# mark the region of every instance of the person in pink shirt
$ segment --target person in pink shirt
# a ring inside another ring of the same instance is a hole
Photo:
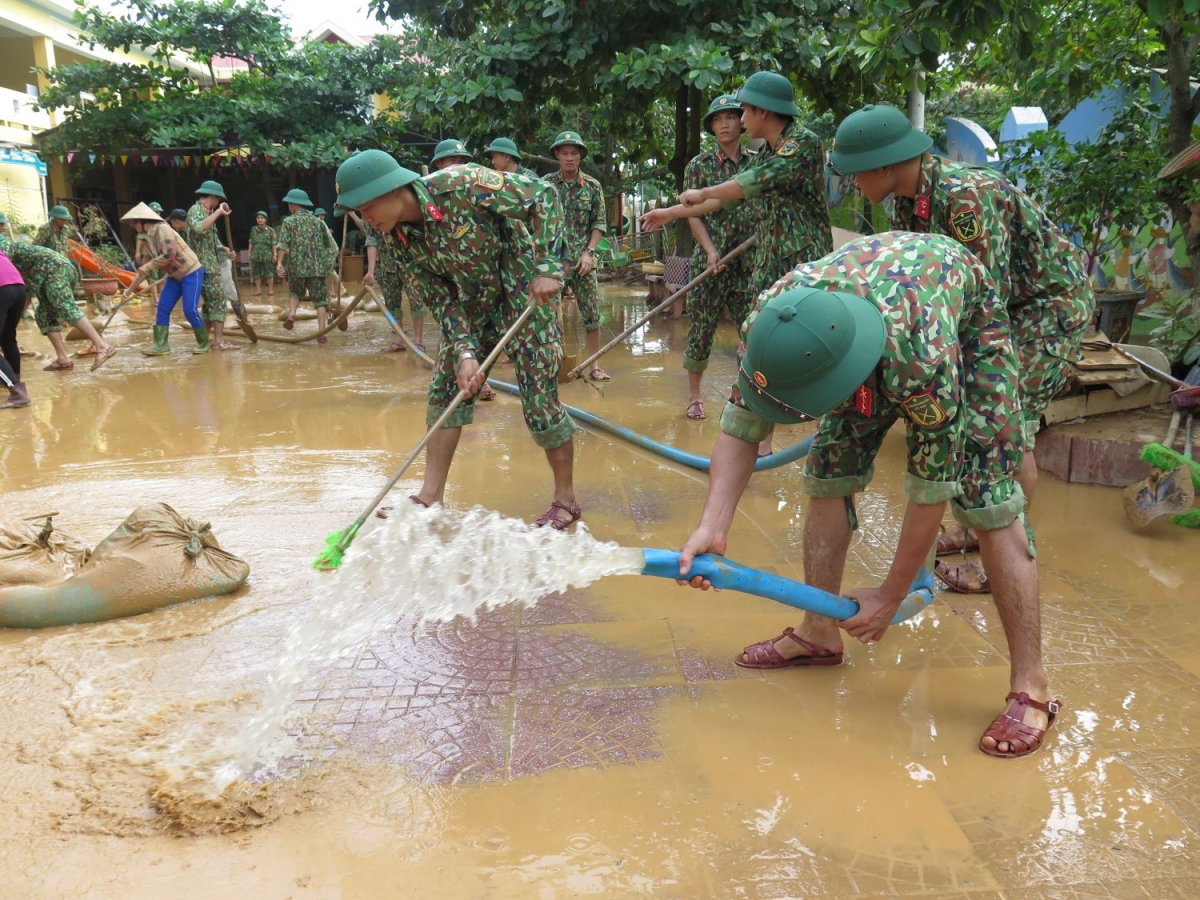
[[[25,384],[20,379],[21,358],[16,336],[16,330],[28,303],[28,299],[23,278],[8,256],[0,252],[0,383],[7,387],[9,394],[6,402],[0,403],[0,409],[29,407],[30,401]]]

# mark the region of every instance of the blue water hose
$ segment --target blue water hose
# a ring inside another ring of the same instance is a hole
[[[856,602],[797,581],[751,568],[716,554],[702,554],[693,559],[688,577],[700,576],[710,581],[714,587],[733,590],[773,600],[795,608],[843,621],[857,614],[859,607]],[[922,566],[910,590],[892,620],[892,625],[910,618],[932,603],[935,591],[934,572]],[[648,548],[644,551],[645,565],[641,574],[679,580],[679,552]]]
[[[656,441],[648,437],[616,424],[583,409],[562,404],[571,417],[680,464],[703,471],[710,471],[711,458],[688,452]],[[756,472],[770,470],[802,458],[808,453],[814,438],[810,436],[796,444],[758,459],[754,468]],[[519,395],[518,386],[488,378],[488,383],[496,389],[510,394]]]

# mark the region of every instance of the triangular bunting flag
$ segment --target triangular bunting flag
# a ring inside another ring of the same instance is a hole
[[[127,163],[128,159],[128,155],[121,155],[120,158],[122,165],[128,164]]]
[[[193,158],[192,156],[184,155],[183,160],[185,165],[189,166],[192,164]]]
[[[159,163],[159,156],[155,155],[151,155],[150,158],[153,164],[156,165]]]
[[[178,166],[182,164],[181,157],[179,156],[174,156],[173,159],[174,165]]]
[[[88,155],[89,157],[89,162],[94,164],[95,163],[97,158],[96,154],[92,153]]]
[[[68,163],[73,162],[73,160],[75,156],[75,152],[69,152],[67,155],[67,159]]]
[[[147,155],[141,155],[140,158],[140,163],[145,164],[149,158]]]

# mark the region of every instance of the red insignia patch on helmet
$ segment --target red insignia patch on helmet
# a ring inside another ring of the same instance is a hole
[[[759,371],[755,371],[752,376],[755,383],[758,387],[766,389],[768,383],[767,378]]]

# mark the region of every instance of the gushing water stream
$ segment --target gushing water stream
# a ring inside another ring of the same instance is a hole
[[[226,764],[217,769],[217,789],[247,776],[268,754],[310,669],[328,664],[361,648],[376,634],[406,617],[445,622],[460,616],[473,619],[479,611],[516,602],[529,607],[548,594],[587,585],[609,574],[640,574],[644,565],[643,551],[596,540],[582,525],[573,533],[534,527],[476,506],[464,514],[400,502],[386,523],[361,534],[347,552],[342,567],[330,576],[308,619],[289,636],[282,658],[271,675],[259,711],[231,741]]]

